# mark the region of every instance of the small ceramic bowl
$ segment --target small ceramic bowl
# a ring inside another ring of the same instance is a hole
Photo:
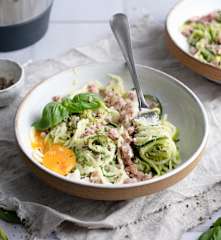
[[[195,16],[202,16],[208,14],[213,11],[221,9],[221,0],[202,0],[198,1],[194,0],[181,0],[175,6],[168,15],[166,22],[166,39],[168,47],[171,52],[178,60],[191,69],[201,75],[211,80],[216,82],[221,83],[221,69],[206,63],[204,63],[193,57],[189,52],[189,47],[186,39],[181,32],[181,28],[184,22],[189,19]]]
[[[8,105],[14,101],[19,94],[24,81],[24,71],[22,66],[15,62],[11,60],[1,59],[0,62],[0,81],[2,81],[13,82],[8,87],[1,89],[0,90],[0,107],[4,107]]]
[[[51,101],[53,96],[64,96],[75,90],[80,89],[90,81],[97,80],[103,84],[107,84],[110,78],[106,74],[111,73],[121,76],[124,81],[124,85],[129,89],[133,88],[133,83],[131,79],[127,68],[124,63],[117,63],[97,64],[93,64],[82,66],[67,70],[52,77],[44,81],[38,85],[26,96],[18,109],[15,122],[15,131],[18,144],[23,154],[25,161],[30,168],[34,172],[48,184],[53,187],[70,194],[86,198],[104,200],[120,200],[132,198],[157,192],[170,186],[176,183],[187,175],[197,164],[199,160],[206,143],[208,132],[207,116],[202,104],[195,94],[183,84],[171,76],[160,71],[146,66],[136,65],[137,72],[141,81],[141,85],[144,93],[153,95],[158,97],[162,104],[164,113],[168,113],[168,119],[178,127],[180,131],[180,141],[179,145],[182,161],[175,169],[162,176],[152,178],[152,179],[136,183],[124,184],[98,184],[85,182],[77,180],[71,180],[48,169],[33,159],[33,152],[31,144],[31,125],[39,117],[44,106]]]

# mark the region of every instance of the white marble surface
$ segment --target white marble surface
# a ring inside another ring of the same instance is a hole
[[[29,60],[36,60],[54,57],[61,54],[71,48],[78,46],[84,45],[97,40],[111,32],[108,25],[108,20],[113,13],[120,12],[124,12],[128,15],[130,19],[138,18],[144,15],[151,14],[155,20],[164,21],[169,10],[178,0],[160,0],[156,1],[148,0],[112,0],[108,1],[102,0],[55,0],[50,21],[49,29],[44,38],[34,45],[22,50],[5,53],[0,53],[0,58],[11,58],[23,63]],[[8,235],[10,240],[28,239],[25,235],[25,230],[22,226],[16,225],[8,224],[0,220],[0,226],[4,228]],[[221,215],[221,209],[219,212],[215,213],[212,219],[194,229],[184,234],[181,240],[195,240],[204,231],[210,226],[211,222]],[[56,239],[55,235],[51,235],[49,239]]]

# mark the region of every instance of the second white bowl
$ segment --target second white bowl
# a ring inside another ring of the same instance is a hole
[[[207,14],[213,11],[221,9],[221,0],[202,0],[198,1],[194,0],[181,0],[175,6],[168,15],[166,22],[166,38],[169,49],[175,57],[179,59],[182,63],[194,71],[207,78],[216,82],[221,83],[221,69],[206,63],[204,63],[193,57],[189,52],[189,47],[186,39],[181,32],[181,28],[185,21],[195,16],[202,16]]]

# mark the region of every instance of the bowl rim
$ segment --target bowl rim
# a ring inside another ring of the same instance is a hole
[[[183,50],[182,48],[178,46],[177,42],[172,36],[172,35],[169,30],[169,21],[173,12],[176,11],[179,6],[182,2],[187,1],[185,0],[180,0],[171,8],[166,17],[165,25],[165,29],[167,33],[168,34],[170,39],[173,43],[182,53],[187,55],[189,57],[194,61],[198,63],[199,64],[203,65],[203,66],[211,69],[211,71],[217,71],[221,73],[221,69],[211,64],[204,62],[201,61],[196,58],[187,51]]]
[[[24,69],[22,65],[15,61],[10,59],[0,59],[0,65],[2,61],[3,62],[8,62],[8,63],[16,66],[20,71],[20,76],[17,78],[15,83],[14,83],[10,86],[6,88],[2,89],[0,89],[0,94],[3,93],[10,91],[15,88],[19,86],[22,82],[24,79]]]
[[[88,187],[108,189],[121,189],[138,187],[151,184],[165,180],[168,178],[173,176],[182,171],[198,158],[203,150],[206,144],[208,136],[208,119],[206,111],[203,105],[195,93],[184,84],[174,77],[158,69],[143,65],[139,64],[136,64],[136,67],[141,68],[152,71],[168,78],[172,81],[178,86],[179,86],[189,94],[197,104],[199,108],[202,113],[203,119],[203,125],[204,131],[202,140],[199,146],[188,160],[185,161],[185,162],[169,172],[161,176],[146,180],[134,183],[118,184],[100,184],[68,179],[67,177],[60,175],[45,167],[41,164],[29,157],[26,153],[20,141],[20,135],[18,129],[18,125],[23,106],[26,102],[26,101],[35,89],[46,82],[50,81],[52,79],[57,75],[67,72],[76,68],[82,67],[93,66],[107,66],[125,64],[124,62],[110,62],[106,63],[92,63],[81,65],[76,66],[71,68],[71,67],[65,70],[55,74],[37,84],[31,89],[29,91],[23,99],[18,108],[16,112],[15,121],[15,134],[17,143],[21,150],[28,159],[30,161],[37,167],[38,167],[46,173],[54,177],[69,183],[83,186]]]

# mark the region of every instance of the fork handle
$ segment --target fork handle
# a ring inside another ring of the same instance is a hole
[[[129,25],[127,16],[125,14],[119,13],[114,15],[110,21],[110,25],[113,33],[118,43],[123,55],[126,62],[133,81],[137,96],[138,100],[139,108],[140,111],[143,108],[149,108],[145,100],[139,81],[136,71],[133,55],[132,50],[132,46],[131,42]]]

